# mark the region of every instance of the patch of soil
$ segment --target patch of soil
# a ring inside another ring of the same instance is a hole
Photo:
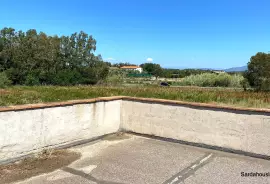
[[[54,171],[70,164],[81,157],[82,156],[78,153],[65,150],[58,150],[56,151],[50,152],[46,151],[34,157],[27,158],[18,162],[6,165],[0,165],[0,183],[11,183],[17,181],[26,179],[35,176],[45,173],[53,172]]]
[[[125,133],[121,132],[117,132],[117,133],[110,135],[105,136],[103,139],[103,140],[114,141],[128,139],[131,137]]]

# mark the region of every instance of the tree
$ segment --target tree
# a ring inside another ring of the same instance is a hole
[[[163,71],[163,70],[159,64],[151,63],[145,63],[140,65],[143,69],[143,70],[156,77],[156,79],[160,76],[162,75]]]
[[[112,67],[112,64],[109,62],[105,62],[105,63],[108,67]]]
[[[251,87],[254,87],[256,90],[261,91],[269,91],[270,89],[270,54],[262,53],[264,52],[260,52],[253,56],[252,56],[249,63],[248,64],[248,70],[244,75],[244,76],[248,81]]]
[[[116,67],[130,66],[138,66],[136,64],[132,64],[127,62],[124,63],[120,62],[121,63],[116,63],[111,66]]]
[[[42,32],[38,33],[35,29],[31,29],[25,32],[21,31],[16,31],[12,28],[3,28],[0,32],[0,38],[2,45],[0,42],[0,72],[5,72],[6,76],[12,81],[12,84],[34,85],[43,84],[68,85],[83,84],[94,84],[104,79],[108,73],[108,66],[103,61],[101,55],[95,56],[94,53],[96,49],[96,41],[92,36],[87,34],[82,31],[78,33],[74,33],[69,36],[49,36]]]
[[[1,53],[4,47],[4,44],[2,39],[0,38],[0,72],[4,69],[2,68],[1,67],[3,64],[3,60],[4,62],[3,57]]]
[[[0,53],[2,51],[4,46],[3,41],[4,40],[0,39]]]

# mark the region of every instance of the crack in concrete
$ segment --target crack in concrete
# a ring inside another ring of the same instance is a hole
[[[197,170],[201,168],[205,165],[209,163],[213,158],[213,153],[212,153],[204,155],[202,158],[201,158],[193,163],[189,166],[178,173],[174,175],[170,178],[164,182],[162,183],[165,184],[178,184],[182,182],[189,177],[194,174]]]

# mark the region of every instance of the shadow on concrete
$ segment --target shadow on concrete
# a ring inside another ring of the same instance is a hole
[[[180,144],[185,145],[196,147],[203,148],[211,150],[215,150],[224,152],[231,153],[239,155],[242,155],[250,157],[262,159],[270,161],[270,156],[266,155],[258,154],[250,152],[228,148],[216,146],[209,145],[207,144],[190,142],[181,140],[171,139],[173,138],[168,138],[152,135],[143,134],[135,132],[123,130],[120,131],[122,131],[129,134],[144,137],[159,140],[169,142],[176,143]]]
[[[81,171],[68,167],[65,167],[61,169],[64,171],[70,173],[74,175],[80,176],[90,181],[95,182],[98,184],[123,184],[125,183],[112,182],[110,181],[100,180],[96,178],[89,174],[87,174]]]

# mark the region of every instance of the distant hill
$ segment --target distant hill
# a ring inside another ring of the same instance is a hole
[[[179,70],[188,69],[192,69],[207,70],[217,70],[217,71],[219,70],[227,72],[242,72],[247,70],[248,69],[247,66],[244,66],[240,67],[234,67],[226,69],[216,68],[191,68],[181,67],[177,67],[173,68],[175,67],[169,67],[165,69],[181,69]]]
[[[248,69],[247,66],[244,66],[240,67],[235,67],[223,70],[226,72],[242,72],[247,70]]]

